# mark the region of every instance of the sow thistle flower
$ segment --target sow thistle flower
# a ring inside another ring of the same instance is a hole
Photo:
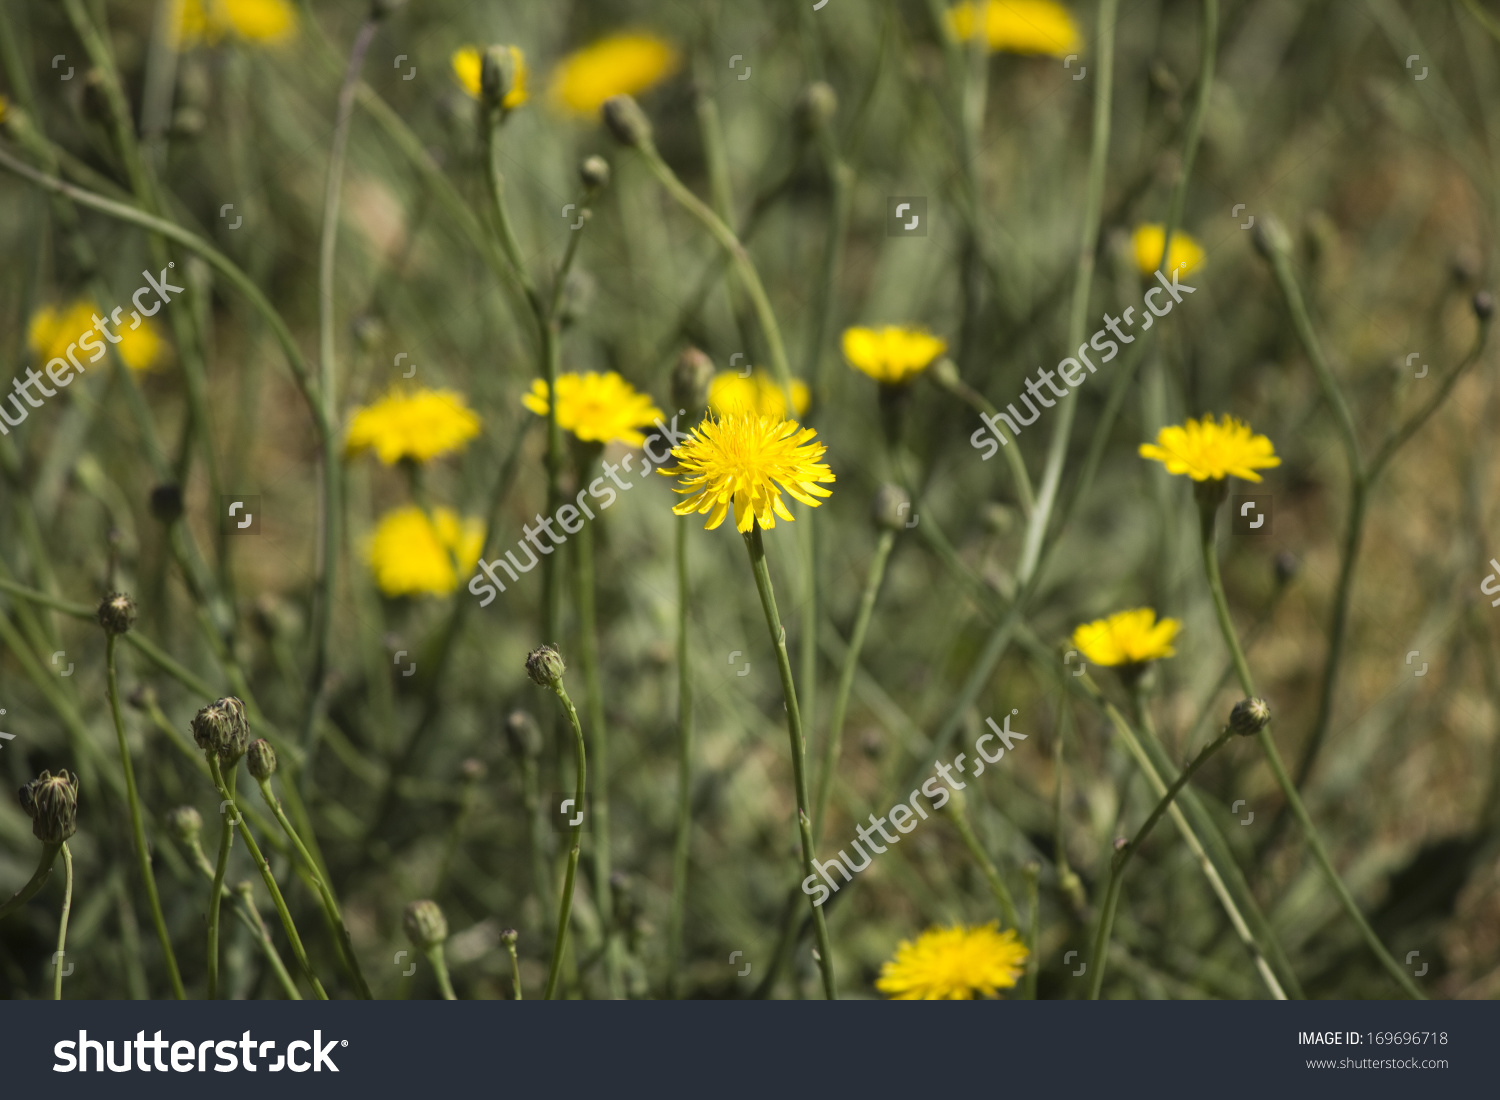
[[[787,416],[785,391],[766,371],[758,368],[749,376],[743,377],[736,371],[721,372],[713,378],[708,392],[708,407],[715,413],[723,417],[747,414],[761,415],[781,419]],[[806,383],[797,378],[790,383],[794,417],[804,414],[809,405],[810,393]]]
[[[554,104],[578,116],[596,116],[606,100],[615,95],[636,95],[656,85],[677,71],[681,62],[679,52],[669,43],[649,33],[626,33],[606,37],[568,55],[559,63],[552,75],[549,94]]]
[[[212,46],[229,34],[255,43],[276,44],[289,38],[296,32],[296,13],[289,0],[183,0],[178,30],[181,45],[185,47],[204,41]]]
[[[675,468],[658,470],[665,476],[679,476],[682,487],[675,491],[690,497],[673,507],[675,515],[708,514],[705,530],[719,528],[733,506],[737,531],[748,534],[758,522],[760,529],[773,530],[777,516],[789,522],[794,518],[783,502],[782,491],[813,508],[832,493],[821,485],[836,479],[821,459],[827,448],[815,441],[816,430],[801,428],[797,422],[763,415],[745,414],[708,419],[696,426],[688,439],[671,451],[678,464]]]
[[[977,996],[994,997],[1000,990],[1013,988],[1021,976],[1029,953],[1012,929],[1001,932],[996,921],[979,927],[931,928],[913,941],[902,940],[893,958],[884,963],[875,988],[897,1000],[972,1000]]]
[[[1026,55],[1046,55],[1061,57],[1079,50],[1081,43],[1079,28],[1067,9],[1052,0],[989,0],[981,4],[966,0],[948,11],[949,26],[959,41],[968,41],[977,34],[982,34],[991,52],[1003,52]]]
[[[94,328],[94,316],[101,315],[97,305],[89,299],[79,299],[66,306],[48,306],[40,308],[32,317],[28,327],[28,346],[45,360],[65,358],[68,346],[76,343],[82,334],[92,332]],[[138,324],[109,325],[109,330],[120,338],[118,343],[108,343],[105,338],[96,335],[94,339],[111,347],[128,368],[137,373],[151,370],[160,363],[165,344],[153,322],[141,317]],[[86,361],[90,357],[75,348],[75,355]]]
[[[473,570],[483,548],[484,522],[476,517],[461,518],[450,509],[439,507],[429,514],[419,507],[409,505],[393,510],[382,517],[368,545],[368,556],[378,587],[386,596],[446,595],[457,589],[460,574],[466,575]]]
[[[569,372],[557,377],[557,422],[559,427],[572,433],[581,441],[604,444],[619,441],[633,448],[645,443],[645,435],[638,429],[650,425],[663,414],[648,395],[641,393],[616,372],[579,374]],[[534,379],[531,389],[521,400],[525,408],[540,416],[546,416],[549,408],[549,389],[545,379]]]
[[[923,329],[898,326],[886,326],[879,329],[852,327],[844,331],[842,339],[843,354],[850,365],[883,385],[901,385],[915,377],[946,351],[946,342]]]
[[[1140,608],[1114,613],[1107,618],[1079,625],[1072,636],[1073,643],[1089,662],[1105,667],[1135,666],[1176,655],[1172,643],[1182,627],[1179,620],[1168,618],[1157,621],[1155,611],[1150,608]]]
[[[1157,271],[1162,258],[1162,251],[1165,238],[1165,226],[1159,223],[1148,223],[1137,226],[1132,235],[1132,249],[1138,270],[1145,277]],[[1171,243],[1163,270],[1169,272],[1178,270],[1180,275],[1188,275],[1201,266],[1207,254],[1197,240],[1177,228],[1173,233]]]
[[[452,70],[466,93],[472,98],[477,100],[481,97],[482,85],[483,51],[477,46],[465,46],[455,51],[451,57]],[[507,112],[524,104],[529,98],[527,90],[527,69],[523,52],[518,46],[507,46],[514,66],[513,85],[501,101],[501,107]]]
[[[1171,475],[1186,474],[1199,483],[1210,480],[1221,481],[1231,475],[1254,483],[1263,480],[1256,470],[1280,466],[1281,460],[1275,455],[1273,444],[1266,436],[1253,434],[1249,425],[1225,414],[1218,424],[1210,413],[1200,421],[1189,418],[1184,425],[1164,427],[1160,430],[1155,444],[1141,444],[1138,451],[1142,457],[1162,462]]]
[[[479,434],[481,420],[468,406],[462,394],[451,390],[418,389],[407,393],[394,386],[385,397],[368,406],[357,409],[351,418],[345,445],[346,455],[351,457],[373,449],[381,462],[390,466],[403,459],[425,462],[448,453],[462,450],[468,441]]]

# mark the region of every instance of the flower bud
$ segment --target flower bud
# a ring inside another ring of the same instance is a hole
[[[602,157],[597,155],[591,155],[582,161],[579,168],[579,174],[580,180],[584,187],[590,191],[596,191],[601,190],[609,185],[611,177],[611,171],[609,163]]]
[[[1255,248],[1264,258],[1271,259],[1275,255],[1287,255],[1291,250],[1291,240],[1285,228],[1274,215],[1267,214],[1258,218],[1252,231],[1252,237]]]
[[[275,750],[264,738],[253,740],[247,751],[247,767],[252,777],[258,781],[268,780],[276,771],[277,763]]]
[[[676,405],[687,410],[691,422],[700,416],[707,407],[714,373],[713,363],[706,354],[696,347],[688,346],[681,354],[674,368],[672,376],[672,398]]]
[[[214,753],[222,764],[232,766],[244,755],[250,740],[249,725],[242,702],[237,697],[225,697],[198,711],[191,723],[194,740],[203,751]]]
[[[22,807],[32,819],[34,836],[46,844],[61,844],[73,836],[76,830],[77,802],[79,783],[78,777],[63,770],[55,776],[44,770],[38,777],[20,789],[19,796]]]
[[[961,378],[956,364],[948,356],[943,356],[929,368],[928,373],[937,383],[945,388],[952,390],[961,385]]]
[[[151,491],[149,501],[149,509],[153,517],[163,524],[171,524],[182,517],[184,510],[183,494],[180,485],[173,483],[165,483],[154,487]]]
[[[1295,555],[1288,551],[1281,551],[1276,556],[1274,562],[1274,569],[1277,582],[1281,584],[1289,583],[1295,576],[1299,568],[1299,562]]]
[[[1228,725],[1234,733],[1244,736],[1257,734],[1269,723],[1271,716],[1268,704],[1261,698],[1246,698],[1235,704],[1231,712]]]
[[[910,510],[910,499],[905,490],[893,484],[886,483],[881,486],[873,498],[871,513],[872,520],[876,527],[880,529],[895,531],[903,529],[908,521]]]
[[[800,95],[796,105],[794,118],[798,131],[804,134],[812,134],[831,121],[837,111],[838,103],[837,94],[831,85],[823,81],[818,81],[805,88]]]
[[[512,928],[508,928],[501,931],[499,938],[500,943],[508,948],[514,948],[519,938],[517,930]]]
[[[628,95],[615,95],[606,100],[602,109],[604,123],[616,140],[628,147],[650,146],[652,138],[652,128],[649,120],[634,98]]]
[[[404,929],[410,941],[418,948],[427,949],[441,946],[448,937],[447,921],[437,903],[431,900],[419,900],[410,903],[405,910],[403,920]]]
[[[488,769],[484,762],[476,758],[466,758],[460,766],[460,773],[464,782],[474,784],[481,782],[487,777]]]
[[[538,685],[555,689],[559,687],[566,667],[558,651],[552,645],[543,645],[529,653],[526,662],[526,670],[532,681]]]
[[[1490,292],[1482,290],[1474,294],[1471,303],[1473,311],[1478,319],[1482,321],[1488,321],[1493,315],[1495,306],[1494,299]]]
[[[483,51],[481,66],[481,94],[484,102],[491,107],[501,107],[516,85],[518,74],[518,52],[512,47],[504,45],[491,45]]]
[[[151,711],[157,704],[157,697],[153,688],[148,684],[140,684],[127,697],[127,703],[134,709],[145,712]]]
[[[179,843],[190,845],[197,840],[202,828],[202,819],[197,809],[192,806],[184,805],[169,811],[166,817],[166,824],[169,832]]]
[[[542,733],[535,718],[527,711],[519,708],[510,713],[506,722],[506,735],[513,753],[521,759],[533,759],[539,756],[542,750],[543,740]]]
[[[131,629],[136,617],[136,605],[129,595],[122,593],[109,593],[100,604],[97,613],[97,620],[108,635],[115,636],[125,634]]]

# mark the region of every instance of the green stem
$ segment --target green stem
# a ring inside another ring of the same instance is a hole
[[[0,904],[0,919],[19,909],[39,891],[49,876],[51,870],[61,846],[57,844],[44,844],[37,868],[28,882],[8,900]]]
[[[126,739],[119,699],[115,657],[116,635],[110,632],[107,636],[106,655],[109,700],[121,758],[131,819],[133,838],[138,862],[174,995],[180,1000],[186,999],[185,993],[160,903],[150,859],[132,764]]]
[[[425,955],[434,970],[436,979],[441,993],[445,1000],[453,1001],[457,999],[453,989],[445,959],[444,949],[441,943],[426,949]]]
[[[65,891],[60,916],[56,950],[53,959],[54,973],[53,999],[58,1001],[62,999],[63,966],[65,958],[66,937],[72,902],[73,888],[73,867],[71,853],[67,842],[62,842],[61,849],[65,872]]]
[[[667,978],[666,986],[669,999],[677,995],[685,922],[687,880],[691,843],[691,801],[693,722],[693,699],[689,634],[690,612],[690,591],[687,558],[690,517],[678,517],[674,533],[674,547],[677,582],[678,609],[677,654],[678,690],[678,779],[673,860],[672,889],[669,912]]]
[[[582,823],[581,819],[578,824],[572,826],[564,885],[559,906],[559,913],[552,957],[544,999],[553,999],[557,986],[566,945],[577,869],[581,845]],[[584,811],[586,794],[586,757],[585,740],[576,710],[559,678],[553,690],[562,703],[574,734],[576,763],[576,775],[574,804],[575,812],[581,815]]]
[[[1012,929],[1020,930],[1020,919],[1010,892],[992,861],[980,843],[968,819],[966,805],[955,796],[950,809],[950,815],[965,847],[979,866],[1000,909],[1005,925]]]
[[[301,996],[285,966],[255,905],[250,883],[246,881],[239,884],[233,892],[236,903],[236,914],[256,938],[278,982],[289,999],[300,1000]],[[216,877],[215,867],[209,862],[195,833],[187,843],[194,864],[202,874],[212,882]],[[220,886],[220,897],[230,897],[231,892],[227,886]]]
[[[785,640],[785,630],[780,621],[765,554],[759,522],[755,522],[744,536],[770,636],[775,650],[784,697],[792,760],[802,854],[802,874],[814,877],[815,847],[810,816],[805,756],[805,744],[793,677]],[[821,905],[812,904],[818,959],[825,995],[830,1000],[837,999],[831,949],[826,922]]]
[[[221,837],[217,860],[212,873],[212,884],[207,917],[207,995],[210,1000],[218,997],[219,965],[219,938],[221,899],[226,891],[224,883],[234,830],[234,823],[221,805],[220,811],[221,825]],[[237,772],[231,772],[229,779],[230,793],[232,797],[237,779]]]
[[[516,943],[512,941],[507,943],[507,948],[511,963],[513,992],[513,999],[520,1002],[523,998]]]
[[[1039,885],[1040,863],[1034,859],[1027,862],[1022,868],[1025,879],[1029,919],[1028,940],[1029,955],[1027,960],[1024,981],[1023,995],[1026,999],[1035,1000],[1039,968],[1038,950],[1040,917],[1039,908]]]

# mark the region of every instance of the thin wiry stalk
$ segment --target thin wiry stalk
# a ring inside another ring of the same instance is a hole
[[[968,819],[966,806],[955,791],[950,808],[950,815],[965,847],[979,866],[1000,909],[1005,924],[1008,928],[1020,930],[1020,918],[1009,890],[994,864],[980,843]]]
[[[678,781],[673,856],[673,868],[668,931],[667,996],[674,999],[677,995],[685,918],[687,882],[691,841],[691,800],[693,721],[693,695],[689,636],[690,608],[689,603],[690,591],[687,559],[688,533],[691,522],[688,517],[678,517],[675,524],[674,541],[678,604],[677,644],[678,700]]]
[[[45,883],[54,864],[61,845],[57,844],[44,844],[37,868],[27,883],[10,898],[0,905],[0,919],[19,909],[37,893]]]
[[[66,937],[72,902],[73,888],[73,868],[71,852],[65,841],[61,846],[65,872],[65,891],[60,916],[56,950],[53,957],[54,971],[53,999],[58,1001],[62,1000],[62,983],[65,957]]]
[[[214,1000],[218,994],[219,970],[219,942],[221,899],[226,892],[225,881],[228,859],[234,833],[234,825],[230,816],[224,813],[226,807],[220,806],[221,836],[216,863],[213,869],[207,921],[207,997]],[[237,771],[232,771],[228,779],[230,795],[234,794]]]
[[[585,807],[587,771],[585,741],[577,713],[560,679],[553,689],[562,703],[574,735],[575,763],[575,789],[574,808],[579,817],[579,822],[571,827],[569,851],[563,889],[560,901],[556,933],[544,999],[553,999],[558,982],[567,939],[578,863],[581,846],[582,816]]]

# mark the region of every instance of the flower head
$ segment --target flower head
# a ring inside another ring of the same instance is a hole
[[[1140,608],[1115,613],[1107,618],[1080,625],[1075,629],[1072,641],[1087,660],[1104,667],[1136,665],[1174,655],[1173,641],[1182,627],[1180,621],[1168,618],[1157,621],[1155,611],[1149,608]]]
[[[296,13],[289,0],[184,0],[178,29],[181,45],[188,46],[204,41],[211,45],[230,34],[249,41],[268,44],[279,43],[291,37],[296,31]]]
[[[429,900],[412,901],[406,908],[403,917],[404,930],[414,946],[425,949],[441,946],[448,937],[448,925],[444,915],[436,902]]]
[[[368,555],[378,587],[386,596],[421,595],[445,595],[457,589],[460,575],[472,570],[483,548],[484,526],[482,519],[471,517],[462,519],[450,509],[437,508],[430,514],[415,506],[405,506],[383,515],[369,543]]]
[[[481,81],[483,62],[483,52],[479,47],[467,46],[455,51],[451,57],[452,70],[465,91],[471,98],[479,99],[481,95]],[[527,70],[523,50],[513,45],[508,47],[514,67],[513,84],[501,102],[502,108],[507,111],[515,109],[525,103],[529,97],[527,90]]]
[[[244,754],[250,742],[250,727],[243,702],[236,696],[221,698],[196,712],[191,725],[195,743],[206,753],[213,753],[221,764],[234,766]]]
[[[1281,460],[1275,454],[1272,442],[1265,435],[1254,435],[1248,425],[1225,414],[1218,424],[1210,413],[1200,421],[1189,419],[1181,426],[1168,426],[1159,430],[1156,444],[1140,444],[1140,456],[1162,462],[1171,474],[1188,474],[1194,481],[1219,480],[1232,476],[1254,482],[1263,480],[1255,470],[1280,466]]]
[[[742,377],[738,372],[728,371],[717,374],[709,385],[708,408],[721,416],[756,414],[782,419],[787,416],[785,392],[765,370],[756,369],[749,377]],[[807,384],[795,378],[790,385],[794,416],[801,416],[808,409],[810,395]]]
[[[853,327],[845,330],[842,340],[843,352],[850,365],[882,384],[898,385],[906,382],[925,369],[947,349],[946,342],[922,329],[894,326],[886,326],[880,329]]]
[[[983,8],[983,34],[991,51],[1021,54],[1038,54],[1060,57],[1079,50],[1082,41],[1078,26],[1066,8],[1052,0],[987,0],[982,4],[965,0],[949,10],[948,15],[951,31],[961,41],[967,41],[976,34],[979,10]]]
[[[1029,952],[1018,939],[1014,930],[999,931],[998,921],[977,927],[930,928],[915,940],[902,940],[893,958],[884,964],[875,987],[895,1000],[971,1000],[977,996],[994,997],[1000,990],[1014,987],[1021,975]]]
[[[404,457],[423,462],[460,449],[480,431],[480,419],[467,406],[463,395],[455,391],[424,389],[406,392],[394,387],[385,396],[373,404],[356,410],[350,422],[346,443],[346,454],[352,456],[373,448],[381,462],[391,466]]]
[[[1162,258],[1162,251],[1165,239],[1165,227],[1158,223],[1148,223],[1137,226],[1132,235],[1132,247],[1137,267],[1142,275],[1148,276],[1157,271]],[[1206,253],[1197,240],[1179,229],[1174,231],[1165,264],[1160,268],[1167,273],[1176,270],[1183,276],[1190,274],[1203,264]]]
[[[554,103],[572,113],[582,116],[595,116],[606,100],[615,95],[635,95],[652,87],[675,72],[681,63],[678,51],[670,43],[646,33],[616,34],[599,40],[566,56],[553,71],[549,93]]]
[[[790,522],[794,518],[782,501],[782,490],[813,508],[832,493],[820,486],[836,479],[826,464],[819,461],[827,448],[816,442],[814,429],[802,429],[796,422],[763,415],[746,414],[706,419],[695,428],[690,437],[671,452],[680,465],[661,474],[681,477],[680,495],[694,494],[674,507],[675,515],[709,514],[706,529],[717,529],[733,504],[738,531],[747,533],[757,521],[762,529],[773,529],[777,515]]]
[[[663,414],[646,394],[641,393],[616,372],[579,374],[570,372],[557,376],[558,399],[557,420],[560,427],[573,433],[579,440],[604,444],[615,441],[634,447],[643,444],[646,436],[638,429],[650,425]],[[549,391],[545,380],[537,378],[521,401],[527,409],[541,416],[547,416]]]
[[[70,345],[75,346],[75,359],[80,354],[77,344],[82,336],[91,334],[94,329],[94,317],[100,312],[95,303],[88,299],[78,299],[65,306],[47,306],[37,310],[30,320],[27,336],[28,346],[46,361],[66,357]],[[137,372],[149,370],[160,361],[164,343],[154,323],[142,317],[133,324],[121,325],[109,331],[119,339],[113,346],[115,351],[128,368]],[[92,356],[83,355],[83,362],[87,362]],[[94,338],[100,345],[105,341]]]
[[[79,778],[63,770],[54,775],[44,769],[35,780],[20,788],[19,796],[22,807],[32,819],[34,836],[47,844],[61,844],[76,833],[77,802],[79,787]]]

